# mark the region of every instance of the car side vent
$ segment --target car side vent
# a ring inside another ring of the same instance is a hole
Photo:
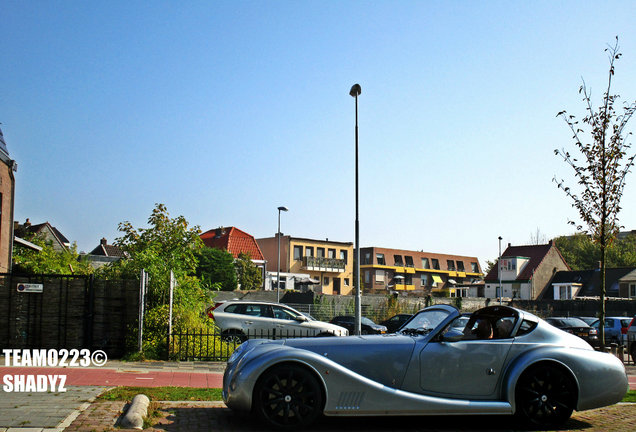
[[[340,394],[336,408],[338,410],[359,410],[361,405],[364,398],[364,392],[342,392]]]

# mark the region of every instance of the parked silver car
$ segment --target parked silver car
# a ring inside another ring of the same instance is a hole
[[[554,327],[532,314],[505,306],[490,306],[473,313],[462,330],[453,327],[453,323],[460,315],[458,310],[449,305],[435,305],[420,311],[395,334],[356,336],[344,338],[292,339],[284,341],[249,340],[238,348],[228,361],[223,384],[223,397],[227,406],[234,410],[254,413],[271,426],[290,429],[307,426],[323,414],[327,416],[516,414],[543,427],[561,424],[569,418],[573,410],[586,410],[618,403],[629,389],[624,365],[613,355],[596,351],[584,340]]]
[[[241,343],[249,338],[266,338],[275,337],[279,338],[292,337],[327,336],[348,336],[348,329],[332,324],[318,321],[288,306],[279,303],[257,302],[228,301],[218,303],[207,309],[208,316],[215,321],[216,325],[221,329],[222,334],[226,340],[234,340]]]

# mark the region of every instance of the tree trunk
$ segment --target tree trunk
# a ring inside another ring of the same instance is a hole
[[[601,253],[600,285],[600,303],[599,326],[599,333],[598,335],[601,347],[605,347],[605,340],[604,321],[606,313],[605,304],[606,289],[605,280],[606,267],[605,266],[605,252],[606,246],[603,238],[600,245]]]

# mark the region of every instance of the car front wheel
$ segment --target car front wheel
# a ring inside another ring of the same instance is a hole
[[[516,410],[518,414],[530,422],[543,427],[560,425],[564,423],[570,418],[576,403],[576,387],[572,378],[564,371],[557,366],[545,364],[539,364],[528,369],[520,377],[516,387]]]
[[[303,367],[295,365],[280,365],[266,371],[259,380],[255,388],[254,399],[254,408],[257,414],[270,425],[276,428],[289,429],[308,426],[322,413],[323,403],[323,398],[320,385],[312,373]]]

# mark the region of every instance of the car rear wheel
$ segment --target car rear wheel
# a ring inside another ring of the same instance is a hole
[[[222,333],[222,340],[229,343],[233,343],[239,345],[247,340],[247,336],[239,330],[227,330]]]
[[[254,408],[257,414],[270,425],[279,428],[291,429],[311,424],[322,413],[323,403],[323,397],[320,385],[314,375],[303,367],[295,365],[280,365],[266,371],[259,380],[255,388],[254,397]]]
[[[547,364],[539,364],[528,369],[520,377],[515,390],[516,412],[530,422],[543,427],[548,426],[556,426],[564,423],[569,419],[576,404],[576,386],[571,376],[559,367]]]

